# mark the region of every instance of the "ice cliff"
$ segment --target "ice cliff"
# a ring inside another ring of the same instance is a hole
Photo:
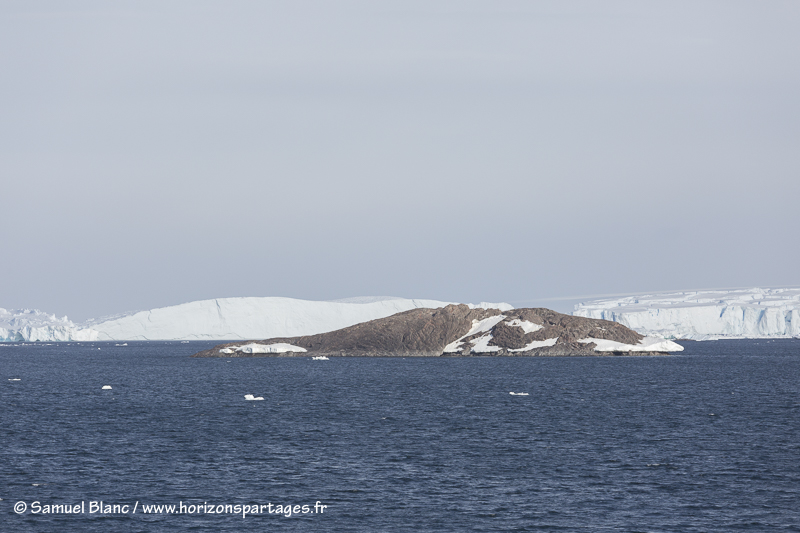
[[[91,320],[78,326],[65,317],[60,319],[37,310],[8,311],[0,309],[0,341],[180,340],[243,339],[309,335],[331,331],[374,319],[387,317],[396,313],[422,307],[442,307],[450,303],[433,300],[380,297],[365,297],[334,301],[312,301],[275,297],[241,297],[198,301],[103,319]],[[510,309],[511,305],[482,303],[470,307]]]
[[[705,340],[721,338],[767,338],[800,336],[800,288],[755,289],[718,291],[714,290],[656,294],[590,301],[576,305],[573,315],[584,317],[604,319],[620,323],[644,335],[660,335],[669,339],[686,339]]]

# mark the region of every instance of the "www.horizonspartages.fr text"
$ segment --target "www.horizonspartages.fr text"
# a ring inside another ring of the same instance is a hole
[[[216,515],[240,515],[244,518],[249,515],[281,515],[287,518],[298,515],[323,514],[328,506],[319,501],[312,504],[301,505],[293,504],[237,504],[189,503],[181,501],[177,504],[147,504],[137,501],[132,504],[113,504],[102,501],[82,501],[70,504],[50,504],[34,501],[29,505],[23,501],[18,501],[14,506],[15,513],[20,514],[46,515],[59,514],[126,515],[133,514]]]

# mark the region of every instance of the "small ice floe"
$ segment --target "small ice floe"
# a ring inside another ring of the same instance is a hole
[[[264,400],[264,398],[262,397],[255,397],[255,396],[251,394],[247,394],[245,395],[244,396],[245,400],[252,401],[257,401]]]
[[[127,343],[124,343],[120,344],[115,344],[115,346],[128,346],[128,344]]]
[[[180,342],[183,344],[188,343],[191,341],[185,340]]]
[[[19,378],[9,378],[8,381],[21,381],[21,379]]]
[[[329,360],[329,358],[323,355],[321,356],[314,356],[313,355],[312,360],[325,360],[325,361]]]
[[[517,396],[529,396],[529,393],[521,392],[511,392],[508,394],[512,395]]]
[[[103,387],[102,385],[102,390],[112,390],[112,386],[108,385],[104,385]]]

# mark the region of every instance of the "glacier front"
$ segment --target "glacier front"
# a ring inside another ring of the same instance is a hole
[[[618,322],[642,334],[661,336],[668,339],[682,339],[707,340],[725,338],[784,338],[800,336],[800,288],[775,288],[761,289],[755,288],[738,290],[714,290],[665,293],[590,301],[576,305],[572,315],[602,319]]]
[[[7,311],[0,309],[0,341],[99,341],[124,340],[237,340],[300,336],[327,332],[420,307],[434,308],[443,307],[451,303],[433,300],[384,297],[364,297],[333,301],[313,301],[276,297],[240,297],[197,301],[109,318],[92,320],[78,326],[66,318],[60,319],[37,310]],[[510,304],[481,303],[470,307],[512,309]]]

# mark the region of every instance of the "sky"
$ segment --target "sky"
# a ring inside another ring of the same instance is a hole
[[[38,308],[77,320],[216,297],[281,296],[317,300],[383,295],[471,302],[487,301],[570,310],[573,302],[603,295],[707,288],[800,286],[800,31],[800,3],[793,1],[393,1],[5,1],[0,4],[0,222],[4,230],[0,266],[0,308]]]

